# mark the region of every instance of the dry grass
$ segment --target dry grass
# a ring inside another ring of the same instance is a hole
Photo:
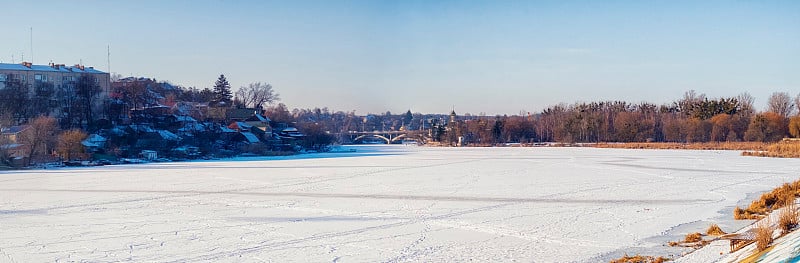
[[[669,261],[670,259],[659,256],[660,257],[648,256],[640,256],[642,255],[628,256],[627,254],[622,257],[618,259],[611,260],[610,263],[662,263],[666,261]]]
[[[734,210],[734,218],[738,220],[741,219],[757,219],[761,218],[770,212],[776,209],[792,204],[796,196],[800,195],[800,179],[791,183],[785,183],[781,186],[761,195],[759,199],[752,202],[747,209],[743,209],[737,206]]]
[[[716,224],[713,224],[707,229],[706,234],[708,235],[719,236],[727,234]]]
[[[754,229],[755,229],[757,251],[762,251],[768,248],[773,240],[772,236],[773,232],[773,229],[768,218],[759,222]]]
[[[684,242],[689,243],[702,241],[702,234],[698,232],[694,232],[696,233],[690,233],[685,236]]]
[[[716,142],[694,143],[680,143],[658,142],[647,143],[643,142],[641,143],[598,143],[593,145],[594,147],[601,148],[611,148],[634,149],[676,149],[699,150],[730,150],[753,151],[767,151],[769,144],[760,142]]]
[[[779,215],[779,226],[784,234],[790,231],[798,225],[798,220],[800,220],[800,214],[797,209],[796,205],[793,203],[786,206],[781,211]]]
[[[779,142],[769,145],[766,149],[746,151],[741,154],[747,156],[770,157],[787,158],[800,158],[800,141],[796,140],[784,140]]]

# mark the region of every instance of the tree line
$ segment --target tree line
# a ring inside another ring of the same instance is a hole
[[[773,93],[768,100],[768,108],[764,111],[756,111],[753,106],[753,97],[746,93],[733,97],[708,99],[705,95],[691,91],[685,93],[683,97],[669,104],[659,105],[644,102],[636,104],[623,101],[584,102],[571,104],[560,104],[548,107],[539,113],[526,116],[463,117],[461,121],[439,126],[440,131],[431,133],[439,136],[433,138],[449,143],[454,143],[460,138],[464,143],[487,144],[518,142],[563,142],[567,143],[586,142],[683,142],[681,143],[740,141],[773,142],[788,136],[800,137],[800,116],[795,115],[800,111],[800,95],[794,98],[784,92]]]

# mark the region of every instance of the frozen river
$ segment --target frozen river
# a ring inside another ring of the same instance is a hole
[[[738,152],[714,151],[625,150],[582,148],[440,148],[393,146],[356,147],[357,152],[302,155],[293,157],[244,159],[233,161],[170,163],[89,168],[0,172],[0,262],[126,261],[191,262],[293,262],[500,261],[543,262],[594,261],[599,256],[628,247],[663,246],[657,238],[676,226],[717,217],[751,193],[766,190],[800,177],[800,160],[741,157]]]

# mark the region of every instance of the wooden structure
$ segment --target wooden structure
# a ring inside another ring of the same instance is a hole
[[[742,233],[736,233],[724,235],[719,237],[719,239],[726,239],[730,241],[730,252],[732,253],[746,246],[755,242],[756,240],[756,234],[754,229],[750,229]]]

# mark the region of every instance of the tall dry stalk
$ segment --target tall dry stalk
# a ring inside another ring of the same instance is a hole
[[[770,244],[773,240],[772,236],[773,232],[773,229],[769,220],[770,219],[764,219],[759,222],[754,229],[756,237],[757,251],[762,251],[768,248]]]

